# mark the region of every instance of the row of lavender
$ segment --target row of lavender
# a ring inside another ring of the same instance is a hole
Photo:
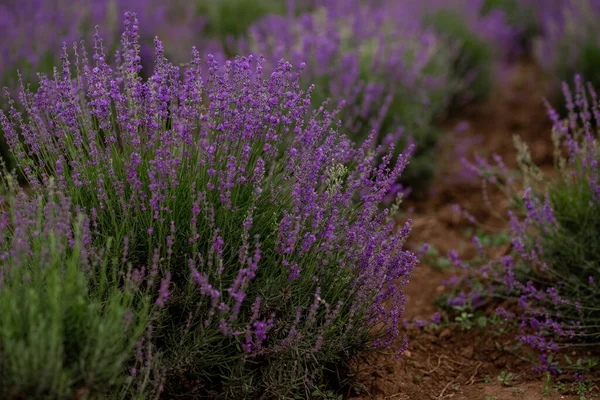
[[[177,62],[185,61],[192,44],[205,53],[238,55],[261,50],[267,58],[277,60],[278,55],[307,62],[315,56],[314,51],[323,52],[313,66],[327,62],[335,53],[346,56],[356,47],[358,53],[363,53],[361,67],[343,66],[379,77],[384,72],[381,64],[392,63],[388,68],[403,66],[411,59],[417,59],[401,81],[404,85],[406,79],[448,79],[444,70],[424,69],[432,49],[439,50],[439,43],[444,36],[453,36],[453,47],[474,46],[472,36],[484,36],[488,45],[493,41],[503,53],[516,53],[532,46],[537,57],[548,70],[567,80],[576,72],[585,73],[585,79],[597,82],[598,32],[594,24],[600,5],[596,0],[546,1],[542,3],[531,0],[462,0],[455,2],[432,0],[421,2],[380,0],[368,3],[370,10],[366,10],[364,1],[315,0],[299,2],[292,0],[230,0],[215,2],[200,0],[196,2],[173,1],[168,3],[152,0],[110,0],[77,2],[75,7],[70,0],[3,2],[0,6],[0,32],[11,39],[0,43],[0,83],[14,83],[17,68],[30,81],[35,82],[37,71],[49,72],[59,60],[60,44],[91,37],[96,24],[100,25],[108,54],[112,54],[118,43],[121,17],[126,10],[135,11],[147,26],[142,32],[142,54],[152,55],[152,38],[157,35],[167,44],[168,54]],[[472,48],[469,54],[453,54],[464,58],[450,61],[461,63],[465,74],[480,74],[478,78],[471,76],[471,80],[490,79],[482,70],[485,56],[474,54],[485,50]],[[351,84],[354,77],[346,77],[327,93],[342,98],[340,86]],[[311,68],[310,74],[330,81],[335,71]],[[330,9],[331,19],[306,13],[322,7]],[[345,18],[344,13],[355,23],[335,24],[335,18]],[[390,85],[398,82],[400,72],[394,71]],[[485,92],[485,88],[474,88],[470,84],[475,96]],[[427,25],[435,27],[435,39],[427,29]],[[301,39],[303,35],[311,36],[313,44]],[[264,15],[283,15],[275,17],[260,21]],[[428,87],[418,89],[430,97]],[[364,61],[377,53],[379,59]],[[465,60],[464,57],[479,57],[479,60]],[[415,50],[415,42],[424,41]],[[431,62],[438,64],[448,58]],[[448,10],[457,15],[447,16]]]
[[[600,107],[597,91],[600,86],[600,33],[594,23],[600,10],[600,1],[586,0],[569,2],[543,2],[543,7],[535,9],[536,2],[522,2],[521,15],[517,2],[506,1],[490,2],[513,10],[508,19],[526,28],[521,33],[521,43],[530,49],[555,83],[553,91],[545,102],[552,125],[551,137],[554,144],[554,170],[544,171],[534,163],[527,144],[516,136],[518,170],[510,170],[498,155],[489,161],[479,157],[473,163],[463,160],[470,170],[481,178],[484,198],[489,199],[491,190],[500,189],[509,200],[510,208],[506,219],[509,229],[501,232],[491,231],[458,205],[456,210],[479,230],[472,240],[478,255],[469,261],[461,260],[456,251],[450,251],[445,260],[462,272],[445,283],[451,293],[441,303],[446,315],[445,322],[457,321],[462,326],[478,325],[482,329],[492,326],[502,332],[517,333],[507,350],[527,357],[539,372],[546,373],[548,383],[551,379],[572,372],[577,386],[575,392],[585,399],[591,387],[586,379],[598,379],[598,347],[600,343],[600,289],[600,203],[599,138]],[[442,317],[437,313],[432,325],[439,325]],[[424,256],[429,250],[427,245],[419,255]],[[479,316],[477,322],[468,321],[475,315]],[[542,33],[543,37],[535,37],[534,32]]]
[[[195,45],[204,50],[219,51],[214,41],[221,43],[231,51],[239,52],[234,39],[245,35],[253,22],[268,14],[298,15],[321,5],[351,13],[362,2],[354,0],[348,3],[341,2],[333,8],[337,0],[316,0],[299,2],[292,0],[228,0],[217,2],[201,0],[194,2],[173,1],[168,3],[152,0],[132,0],[118,1],[110,0],[77,2],[76,7],[69,0],[31,1],[26,2],[6,1],[0,5],[0,32],[11,39],[1,43],[0,74],[4,83],[12,78],[16,69],[35,78],[35,72],[51,69],[56,63],[58,48],[62,41],[70,42],[91,36],[95,24],[100,25],[108,46],[113,50],[120,32],[121,15],[128,10],[135,11],[148,26],[141,34],[147,46],[146,51],[151,51],[151,39],[158,34],[167,45],[170,55],[182,62],[186,59],[189,46]],[[491,12],[502,11],[510,28],[511,50],[517,50],[538,35],[543,34],[536,51],[538,57],[549,69],[572,68],[592,70],[593,66],[585,66],[589,46],[597,46],[597,32],[593,22],[599,6],[596,0],[545,1],[541,3],[531,0],[462,0],[452,4],[478,33],[491,31],[483,16]],[[394,3],[404,10],[401,14],[388,13],[387,18],[392,21],[403,18],[403,23],[416,24],[420,18],[410,1],[391,2],[380,0],[371,4]],[[436,9],[448,7],[447,2],[429,0],[418,6]],[[285,27],[282,34],[289,34],[293,27]],[[373,18],[368,18],[369,23],[374,23]]]
[[[106,51],[110,59],[118,42],[119,17],[126,10],[134,10],[148,27],[141,32],[141,53],[145,59],[152,59],[152,39],[155,34],[165,41],[169,57],[175,62],[184,62],[189,47],[194,44],[202,54],[212,54],[219,60],[240,54],[263,54],[266,58],[265,68],[274,69],[281,58],[304,67],[302,83],[305,88],[314,83],[313,107],[317,108],[329,98],[333,108],[343,104],[344,127],[353,138],[364,139],[374,130],[377,143],[402,149],[413,140],[417,145],[416,154],[402,181],[419,190],[426,187],[435,170],[433,151],[441,133],[436,126],[450,106],[462,106],[466,101],[483,99],[490,91],[497,61],[521,52],[536,31],[528,27],[534,25],[547,34],[542,54],[553,59],[550,65],[561,65],[565,59],[558,43],[571,34],[571,24],[563,23],[563,17],[570,8],[560,2],[538,10],[530,2],[467,0],[448,2],[433,0],[417,3],[410,1],[315,0],[310,2],[233,0],[195,3],[130,0],[123,2],[107,1],[89,2],[70,8],[67,0],[31,4],[31,9],[10,3],[1,7],[0,30],[20,39],[6,42],[0,67],[0,76],[16,87],[15,69],[19,68],[28,82],[37,82],[34,71],[49,71],[58,60],[60,40],[69,43],[79,37],[90,37],[94,32],[93,24],[99,23]],[[145,77],[152,73],[148,62],[144,69]]]
[[[272,71],[283,57],[304,70],[302,82],[304,89],[314,83],[313,107],[317,108],[329,98],[333,108],[343,105],[344,128],[355,138],[364,139],[374,130],[377,142],[389,147],[403,148],[413,139],[418,145],[414,161],[404,180],[416,187],[425,187],[433,172],[433,149],[440,133],[435,124],[454,99],[481,98],[490,91],[493,55],[504,49],[510,30],[503,24],[501,15],[481,16],[477,11],[481,6],[480,1],[465,0],[449,6],[431,1],[427,7],[416,7],[410,2],[385,2],[367,5],[360,1],[321,0],[300,6],[288,1],[287,8],[280,2],[265,3],[232,0],[218,3],[201,3],[199,8],[174,4],[165,7],[158,2],[96,2],[75,7],[66,7],[64,1],[34,5],[39,23],[31,27],[30,10],[25,10],[16,4],[5,6],[3,30],[23,39],[28,46],[10,42],[4,59],[11,71],[7,75],[15,87],[14,67],[21,67],[26,81],[35,81],[33,72],[41,68],[49,72],[57,57],[56,40],[65,39],[69,44],[79,34],[93,31],[91,21],[99,21],[104,42],[100,44],[110,57],[115,49],[117,16],[125,9],[140,10],[140,17],[154,30],[141,32],[141,55],[150,60],[153,34],[165,37],[170,59],[179,62],[184,60],[182,48],[194,45],[204,54],[212,54],[219,60],[239,54],[262,54],[266,56],[265,68]],[[270,14],[246,29],[233,27],[250,25],[249,21],[235,25],[240,16],[249,13],[257,18],[262,14]],[[148,62],[143,71],[146,76],[152,73]],[[55,32],[58,37],[54,38],[44,32]],[[66,32],[61,28],[65,25],[70,27]],[[486,40],[477,39],[483,33]],[[222,34],[218,38],[210,33]]]
[[[515,136],[518,170],[509,170],[501,156],[495,155],[491,161],[477,156],[474,161],[463,160],[464,164],[481,179],[484,199],[489,203],[492,190],[504,192],[510,206],[505,222],[510,227],[505,231],[492,230],[456,204],[456,211],[478,230],[472,241],[478,255],[468,260],[460,259],[458,251],[452,250],[442,260],[461,272],[444,283],[449,291],[440,300],[442,314],[437,313],[430,323],[417,319],[416,326],[439,328],[440,324],[456,324],[464,328],[492,329],[499,335],[508,333],[514,336],[504,349],[532,362],[535,371],[545,374],[546,384],[556,381],[564,385],[560,379],[570,373],[573,381],[572,391],[585,399],[599,378],[600,312],[600,180],[599,162],[600,108],[597,91],[600,86],[600,33],[594,23],[600,10],[600,1],[586,0],[567,2],[489,1],[497,6],[506,7],[508,20],[524,28],[519,34],[521,48],[529,48],[555,84],[545,102],[552,125],[551,138],[554,145],[554,170],[543,170],[533,162],[527,143]],[[436,250],[427,245],[417,254],[419,258],[437,258]]]

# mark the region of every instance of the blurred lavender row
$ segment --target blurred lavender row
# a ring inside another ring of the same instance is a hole
[[[600,53],[594,20],[600,9],[600,0],[547,0],[542,3],[531,0],[468,0],[444,1],[380,0],[368,2],[360,0],[270,0],[176,1],[142,0],[84,0],[76,3],[71,0],[29,1],[22,3],[11,0],[0,5],[0,33],[15,39],[3,41],[0,50],[0,83],[14,90],[18,85],[17,68],[28,82],[37,83],[36,71],[50,73],[59,60],[63,40],[68,46],[82,38],[91,38],[98,24],[103,46],[110,62],[118,43],[123,12],[137,12],[141,22],[140,42],[142,59],[153,60],[153,40],[156,35],[164,42],[168,57],[178,64],[188,60],[191,46],[198,48],[202,58],[212,53],[217,60],[250,54],[266,56],[265,68],[275,69],[281,59],[291,62],[298,70],[303,69],[302,85],[315,85],[312,98],[315,109],[329,98],[331,107],[344,107],[341,116],[345,131],[358,140],[374,132],[377,138],[374,144],[403,149],[410,141],[417,144],[416,156],[404,179],[412,186],[426,186],[434,171],[433,154],[440,133],[437,127],[449,108],[484,99],[490,93],[500,65],[510,57],[519,56],[533,47],[537,57],[546,70],[566,80],[575,73],[594,83]],[[144,75],[150,77],[152,62],[144,62]]]
[[[542,35],[537,42],[535,48],[536,58],[544,68],[553,76],[556,83],[554,97],[558,100],[560,96],[560,82],[571,80],[575,74],[581,74],[584,80],[591,82],[596,86],[600,83],[600,29],[597,23],[600,12],[600,0],[569,0],[567,1],[550,1],[537,9],[537,16],[540,22],[540,28]]]
[[[33,0],[23,1],[9,0],[0,4],[0,35],[11,38],[0,43],[0,83],[14,85],[17,68],[27,78],[35,80],[35,74],[40,71],[48,72],[60,61],[61,43],[66,42],[69,48],[73,42],[91,38],[97,24],[104,42],[103,44],[109,55],[113,53],[118,44],[121,31],[123,14],[127,11],[135,11],[144,22],[140,34],[142,38],[142,54],[151,58],[153,53],[152,42],[154,36],[160,36],[168,46],[169,54],[175,61],[180,62],[189,58],[191,47],[195,45],[211,52],[220,52],[218,45],[203,37],[202,33],[206,25],[206,18],[199,14],[195,3],[178,0],[166,2],[158,0]]]

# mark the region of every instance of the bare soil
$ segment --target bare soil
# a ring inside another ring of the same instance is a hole
[[[494,154],[500,154],[509,167],[516,167],[513,135],[519,135],[529,144],[534,161],[539,165],[552,165],[551,129],[542,100],[548,87],[539,68],[531,62],[521,61],[509,69],[504,80],[486,103],[469,107],[463,110],[463,119],[448,122],[446,139],[439,149],[439,165],[443,166],[427,195],[407,201],[403,208],[413,211],[401,217],[402,223],[408,217],[414,220],[410,246],[425,242],[433,245],[443,254],[454,248],[465,259],[471,258],[475,251],[469,238],[462,232],[470,225],[464,218],[460,219],[451,207],[458,203],[488,227],[502,229],[506,223],[494,215],[494,211],[502,214],[508,206],[508,200],[500,193],[490,192],[486,202],[479,179],[470,179],[463,174],[462,155],[471,161],[476,153],[488,159]],[[519,399],[579,399],[579,396],[562,395],[550,390],[544,393],[544,377],[533,373],[530,364],[500,349],[511,344],[511,336],[502,337],[474,328],[466,331],[447,327],[434,332],[416,328],[402,328],[409,338],[409,350],[397,359],[395,355],[374,353],[362,357],[356,364],[353,377],[363,393],[349,397],[356,399],[395,399],[399,400],[442,399],[488,400]],[[405,287],[407,302],[405,318],[429,319],[437,311],[433,300],[445,291],[442,282],[453,275],[453,271],[441,272],[428,265],[420,265],[414,272],[411,283]],[[503,370],[515,374],[510,386],[505,385],[496,378]]]

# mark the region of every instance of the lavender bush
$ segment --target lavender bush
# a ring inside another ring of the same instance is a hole
[[[150,321],[150,304],[146,289],[133,283],[121,289],[116,284],[117,277],[109,273],[109,260],[106,253],[92,247],[89,220],[81,214],[74,215],[69,199],[60,194],[49,193],[28,198],[22,193],[0,199],[0,310],[0,395],[4,398],[95,398],[105,395],[144,399],[151,397],[154,388],[146,382],[146,372],[133,377],[127,368],[141,368],[135,360],[135,349]]]
[[[520,221],[512,218],[511,228],[515,249],[523,259],[528,261],[546,293],[546,300],[552,313],[549,317],[565,324],[553,331],[574,341],[596,346],[600,343],[600,331],[597,326],[600,321],[600,309],[597,305],[600,298],[600,290],[594,285],[600,276],[600,242],[598,236],[600,225],[599,211],[600,191],[598,164],[600,158],[597,126],[600,111],[595,90],[591,84],[587,88],[583,85],[581,76],[576,76],[575,81],[576,90],[573,96],[567,85],[563,84],[568,118],[561,119],[556,112],[550,109],[550,116],[554,124],[554,139],[556,147],[556,180],[550,180],[539,191],[534,183],[545,178],[529,166],[525,166],[526,180],[533,185],[526,189],[521,202],[527,216]],[[531,227],[536,234],[528,232]]]
[[[346,128],[354,137],[363,139],[375,130],[378,143],[388,146],[393,143],[399,151],[412,139],[416,144],[416,155],[402,180],[416,187],[424,187],[433,170],[433,150],[439,134],[434,123],[445,110],[449,99],[456,89],[457,83],[451,80],[450,57],[447,47],[431,31],[424,29],[418,19],[407,18],[406,9],[392,4],[366,5],[361,2],[348,2],[330,1],[326,6],[296,18],[285,16],[270,16],[250,27],[249,40],[239,44],[244,52],[250,51],[265,54],[270,66],[275,66],[281,58],[290,59],[297,64],[306,63],[303,78],[304,86],[314,82],[313,103],[318,106],[328,98],[336,106],[343,102],[342,119]],[[405,21],[400,26],[395,22],[401,19]]]
[[[379,207],[408,162],[409,151],[392,164],[390,155],[379,161],[369,142],[357,147],[340,131],[337,115],[322,108],[311,112],[311,90],[301,90],[297,71],[283,60],[270,74],[263,73],[263,59],[249,56],[219,64],[210,54],[203,63],[196,48],[191,61],[180,69],[165,58],[162,43],[155,39],[156,60],[151,78],[142,81],[138,22],[135,14],[127,13],[117,67],[113,69],[98,46],[89,59],[82,47],[74,46],[72,62],[64,52],[62,65],[53,78],[43,76],[36,94],[23,88],[20,113],[11,99],[8,113],[0,113],[0,126],[34,193],[41,193],[50,179],[91,217],[93,243],[103,244],[108,237],[113,238],[114,255],[131,261],[139,278],[162,279],[157,300],[161,313],[153,323],[152,342],[161,353],[168,379],[167,393],[182,394],[194,383],[233,397],[267,394],[271,396],[305,395],[320,384],[325,371],[337,368],[359,350],[386,347],[396,340],[404,302],[402,287],[417,261],[413,254],[402,249],[410,225],[398,231],[390,212]],[[115,266],[117,273],[124,271],[125,265]]]
[[[600,190],[598,131],[600,112],[598,97],[591,84],[584,88],[581,76],[576,76],[574,95],[566,83],[562,84],[569,116],[562,118],[549,105],[549,114],[554,124],[553,135],[555,146],[555,172],[550,176],[543,173],[532,162],[525,144],[518,139],[520,174],[518,179],[511,175],[499,158],[493,167],[482,160],[473,169],[480,173],[486,184],[499,184],[513,200],[510,216],[510,239],[513,248],[509,255],[487,260],[481,267],[471,268],[467,265],[462,266],[471,271],[466,280],[471,290],[451,300],[452,304],[463,306],[469,303],[477,308],[491,295],[513,305],[497,309],[498,316],[518,322],[519,340],[535,349],[541,356],[540,367],[553,372],[559,372],[551,356],[565,347],[577,348],[583,346],[596,349],[600,343],[600,290],[597,283],[600,278]],[[480,239],[475,239],[482,256],[484,247]],[[460,289],[465,286],[458,280],[454,280]]]

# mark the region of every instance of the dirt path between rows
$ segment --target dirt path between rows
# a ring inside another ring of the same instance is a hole
[[[451,249],[457,250],[462,257],[468,259],[475,251],[464,231],[469,225],[454,212],[452,204],[459,204],[486,225],[501,228],[504,222],[494,217],[482,194],[480,180],[466,177],[460,158],[464,156],[472,160],[475,153],[490,159],[493,154],[501,154],[509,168],[516,165],[512,135],[521,135],[530,146],[534,162],[541,164],[552,164],[552,145],[550,139],[550,126],[542,100],[547,87],[542,77],[542,72],[532,62],[522,61],[506,70],[503,82],[487,103],[470,107],[464,110],[462,119],[448,122],[446,139],[439,151],[440,163],[443,167],[427,196],[420,200],[408,200],[403,209],[415,209],[400,218],[403,223],[409,216],[414,222],[410,245],[415,246],[424,242],[432,244],[444,255]],[[543,396],[544,385],[543,378],[531,372],[531,364],[498,349],[512,341],[510,337],[505,338],[482,332],[476,328],[465,331],[452,328],[442,328],[436,332],[413,328],[401,328],[409,337],[409,350],[397,360],[394,355],[372,354],[363,357],[358,363],[355,378],[364,392],[354,399],[394,399],[398,400],[443,399],[490,400],[519,399],[577,399],[580,397],[561,395],[549,389]],[[429,319],[437,311],[433,301],[444,291],[443,281],[453,275],[452,271],[441,272],[428,265],[421,265],[414,272],[411,283],[406,287],[407,302],[405,318]],[[508,202],[501,194],[490,193],[490,201],[496,211],[506,210]],[[503,385],[497,378],[503,370],[515,374],[511,386]]]

